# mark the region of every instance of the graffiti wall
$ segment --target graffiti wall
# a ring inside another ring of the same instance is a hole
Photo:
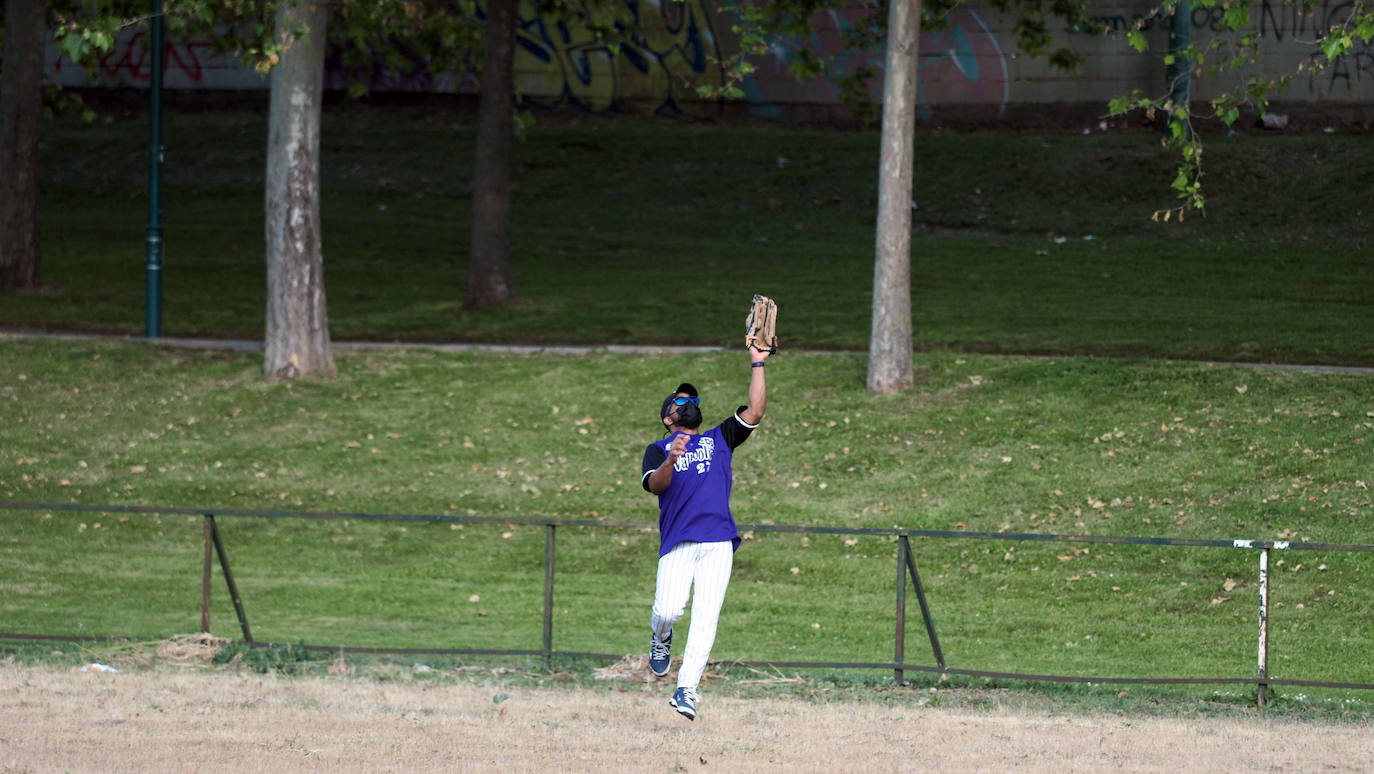
[[[602,111],[689,113],[722,108],[719,102],[698,97],[698,85],[722,86],[726,76],[723,61],[736,50],[735,19],[702,0],[625,0],[602,12],[598,21],[630,33],[618,48],[612,48],[586,29],[534,14],[532,3],[524,3],[519,21],[516,67],[518,89],[534,105]],[[1079,73],[1064,73],[1017,51],[1011,20],[974,1],[957,9],[943,29],[924,31],[919,48],[918,115],[925,120],[955,113],[995,121],[1016,107],[1023,112],[1040,105],[1102,103],[1134,89],[1159,95],[1166,87],[1162,57],[1172,20],[1154,20],[1144,24],[1151,52],[1138,55],[1118,37],[1061,29],[1059,33],[1084,59]],[[809,39],[775,41],[766,53],[751,60],[756,70],[743,85],[747,97],[742,107],[757,116],[776,118],[840,118],[848,115],[841,94],[841,77],[866,66],[879,74],[870,83],[870,96],[879,98],[884,51],[845,51],[844,36],[855,16],[829,12],[814,19]],[[1341,0],[1327,0],[1312,8],[1277,0],[1262,0],[1254,23],[1262,41],[1258,70],[1269,72],[1291,71],[1298,64],[1322,61],[1309,42],[1316,32],[1342,20],[1350,7]],[[1374,106],[1374,45],[1363,44],[1316,74],[1309,67],[1282,99],[1318,106]],[[167,42],[165,84],[170,89],[266,89],[268,80],[232,57],[214,54],[207,40]],[[47,63],[49,77],[68,86],[139,87],[149,82],[146,32],[136,29],[124,33],[114,48],[92,63],[95,75],[66,60],[50,44]],[[368,73],[369,87],[377,91],[472,93],[478,86],[473,73],[431,73],[422,58],[410,57],[410,70]],[[799,83],[788,69],[802,48],[835,57],[830,76]],[[1121,32],[1133,26],[1151,5],[1141,2],[1102,7],[1095,15],[1098,22]],[[1195,39],[1220,30],[1222,9],[1199,6],[1190,15]],[[1194,80],[1193,96],[1202,100],[1232,86],[1240,76]],[[350,78],[336,52],[327,65],[326,86],[342,89]]]

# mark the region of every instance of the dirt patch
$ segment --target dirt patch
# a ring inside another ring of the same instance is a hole
[[[1008,707],[986,712],[860,702],[815,703],[794,699],[741,699],[704,693],[699,720],[689,723],[667,707],[668,691],[625,687],[537,689],[419,681],[387,681],[341,677],[284,678],[253,673],[182,669],[109,672],[82,672],[0,664],[0,772],[67,771],[77,772],[247,770],[280,772],[423,771],[765,771],[1056,770],[1363,770],[1374,757],[1374,736],[1366,725],[1301,724],[1267,719],[1169,719],[1104,716],[1059,716]]]
[[[229,641],[225,638],[217,637],[208,633],[195,633],[197,634],[179,635],[159,642],[155,649],[157,663],[172,666],[202,666],[211,662],[217,654]]]

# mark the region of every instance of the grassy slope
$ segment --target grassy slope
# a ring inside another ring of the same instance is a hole
[[[877,136],[871,133],[592,121],[537,126],[518,148],[512,236],[518,301],[502,311],[461,310],[473,146],[471,128],[436,109],[395,112],[343,108],[325,117],[323,163],[326,268],[331,328],[342,339],[722,344],[738,335],[737,286],[770,292],[784,303],[784,335],[793,347],[865,349],[869,324]],[[1169,201],[1165,185],[1173,159],[1145,132],[1094,135],[922,135],[918,141],[917,200],[913,295],[917,347],[984,351],[1147,355],[1203,359],[1374,364],[1369,337],[1347,335],[1374,326],[1368,255],[1370,204],[1361,178],[1373,162],[1361,136],[1215,137],[1208,146],[1211,215],[1181,225],[1151,223],[1147,214]],[[92,126],[51,125],[45,133],[44,267],[49,289],[6,300],[0,325],[142,331],[143,127],[135,120]],[[261,336],[264,303],[261,223],[262,115],[246,112],[173,114],[168,125],[166,320],[167,335]],[[690,326],[661,325],[661,300],[671,292],[693,310]]]

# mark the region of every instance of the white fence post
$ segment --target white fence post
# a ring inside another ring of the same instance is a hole
[[[1266,688],[1268,645],[1267,639],[1268,609],[1268,570],[1270,547],[1262,547],[1260,557],[1259,580],[1259,623],[1258,646],[1258,675],[1259,679],[1257,697],[1258,707],[1264,707],[1266,700]]]

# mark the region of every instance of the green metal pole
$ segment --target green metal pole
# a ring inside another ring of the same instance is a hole
[[[163,51],[163,17],[162,0],[152,0],[152,11],[150,20],[151,36],[149,209],[146,233],[146,337],[153,339],[161,337],[161,322],[163,239],[161,215],[162,115]]]

